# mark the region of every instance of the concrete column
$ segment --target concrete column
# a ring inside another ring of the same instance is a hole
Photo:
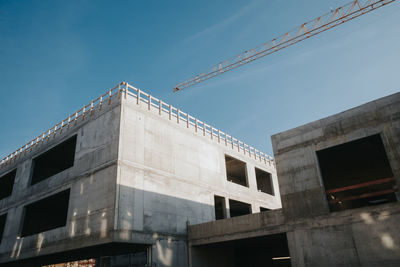
[[[226,218],[230,218],[231,217],[230,215],[230,211],[229,198],[227,197],[225,197],[225,201],[226,213]]]
[[[248,185],[251,190],[256,191],[257,191],[257,185],[255,173],[255,166],[252,164],[248,162],[246,165],[247,169],[247,175]]]

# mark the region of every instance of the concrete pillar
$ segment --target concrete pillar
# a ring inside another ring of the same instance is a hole
[[[226,213],[226,218],[230,218],[231,217],[230,215],[230,211],[229,198],[227,197],[225,197],[225,201]]]

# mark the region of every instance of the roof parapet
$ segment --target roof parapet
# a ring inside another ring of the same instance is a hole
[[[170,120],[174,119],[178,124],[185,123],[187,128],[193,128],[195,132],[202,132],[203,136],[215,139],[226,146],[230,146],[234,149],[256,159],[263,161],[267,164],[274,164],[274,158],[239,140],[188,114],[137,88],[136,88],[125,82],[121,82],[103,94],[52,127],[2,159],[0,163],[0,169],[19,157],[29,152],[34,148],[57,134],[62,134],[63,130],[69,128],[71,123],[75,123],[80,119],[84,119],[86,115],[91,114],[96,111],[96,109],[100,110],[104,104],[110,104],[112,99],[116,97],[120,98],[123,94],[124,98],[131,97],[135,98],[138,105],[142,103],[146,104],[149,110],[157,109],[160,115],[167,114]]]

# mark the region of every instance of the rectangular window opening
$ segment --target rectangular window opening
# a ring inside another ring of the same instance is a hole
[[[24,214],[23,225],[21,235],[22,237],[31,235],[39,233],[60,227],[66,226],[68,207],[69,203],[70,189],[58,193],[28,205],[24,209]]]
[[[272,209],[261,207],[260,208],[260,212],[270,211]]]
[[[395,193],[396,189],[394,177],[380,135],[377,134],[318,151],[317,156],[322,177],[325,187],[329,206],[331,211],[337,211],[397,201]]]
[[[0,177],[0,200],[5,198],[9,196],[11,196],[13,188],[14,182],[16,175],[16,169]]]
[[[0,215],[0,243],[1,243],[4,231],[6,220],[7,216],[7,212],[6,214]]]
[[[235,217],[244,215],[251,214],[251,205],[246,203],[230,199],[229,198],[230,217]]]
[[[257,168],[255,168],[256,177],[257,187],[258,191],[272,195],[274,195],[274,192],[273,187],[271,174],[267,172]]]
[[[227,180],[234,183],[244,186],[248,187],[247,177],[246,170],[246,163],[234,158],[227,155],[225,155],[225,159],[227,176]]]
[[[216,220],[225,219],[226,217],[226,210],[225,199],[224,197],[216,196],[215,194],[214,199],[215,217]]]
[[[75,153],[77,136],[75,135],[46,152],[40,155],[33,160],[33,170],[31,182],[31,185],[35,184],[48,178],[73,166],[74,164]]]

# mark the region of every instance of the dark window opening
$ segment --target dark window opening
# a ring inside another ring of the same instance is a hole
[[[11,195],[12,193],[14,182],[16,174],[16,170],[14,170],[1,177],[0,178],[0,200],[5,198]]]
[[[231,182],[233,182],[240,185],[248,187],[246,172],[246,163],[232,157],[225,155],[225,159],[227,176],[227,180]]]
[[[317,155],[322,177],[326,191],[330,209],[332,211],[337,211],[397,201],[395,194],[396,188],[394,178],[380,135],[378,134],[322,150],[317,151]]]
[[[226,217],[226,211],[225,198],[223,197],[218,196],[214,196],[214,201],[215,215],[215,219],[217,220],[221,219],[225,219]]]
[[[272,209],[261,207],[260,208],[260,212],[270,211]]]
[[[200,259],[202,266],[208,266],[208,262],[216,263],[213,266],[265,267],[291,267],[291,261],[286,233],[277,233],[279,234],[266,235],[255,237],[242,238],[238,239],[195,246],[192,249],[200,252],[205,256]]]
[[[230,217],[242,216],[243,215],[251,214],[251,205],[249,204],[234,200],[229,199],[230,211]]]
[[[31,181],[31,185],[35,184],[73,166],[74,162],[76,143],[76,135],[58,145],[34,159],[33,162],[33,172]]]
[[[66,224],[70,193],[70,189],[66,190],[25,206],[25,213],[23,222],[23,226],[21,235],[22,237],[31,235],[39,233],[56,228],[65,226]]]
[[[7,215],[8,214],[4,214],[0,216],[0,243],[1,243],[4,231],[6,221]]]
[[[256,177],[257,187],[258,191],[272,195],[274,195],[274,192],[273,187],[271,174],[267,172],[257,168],[255,168]]]

